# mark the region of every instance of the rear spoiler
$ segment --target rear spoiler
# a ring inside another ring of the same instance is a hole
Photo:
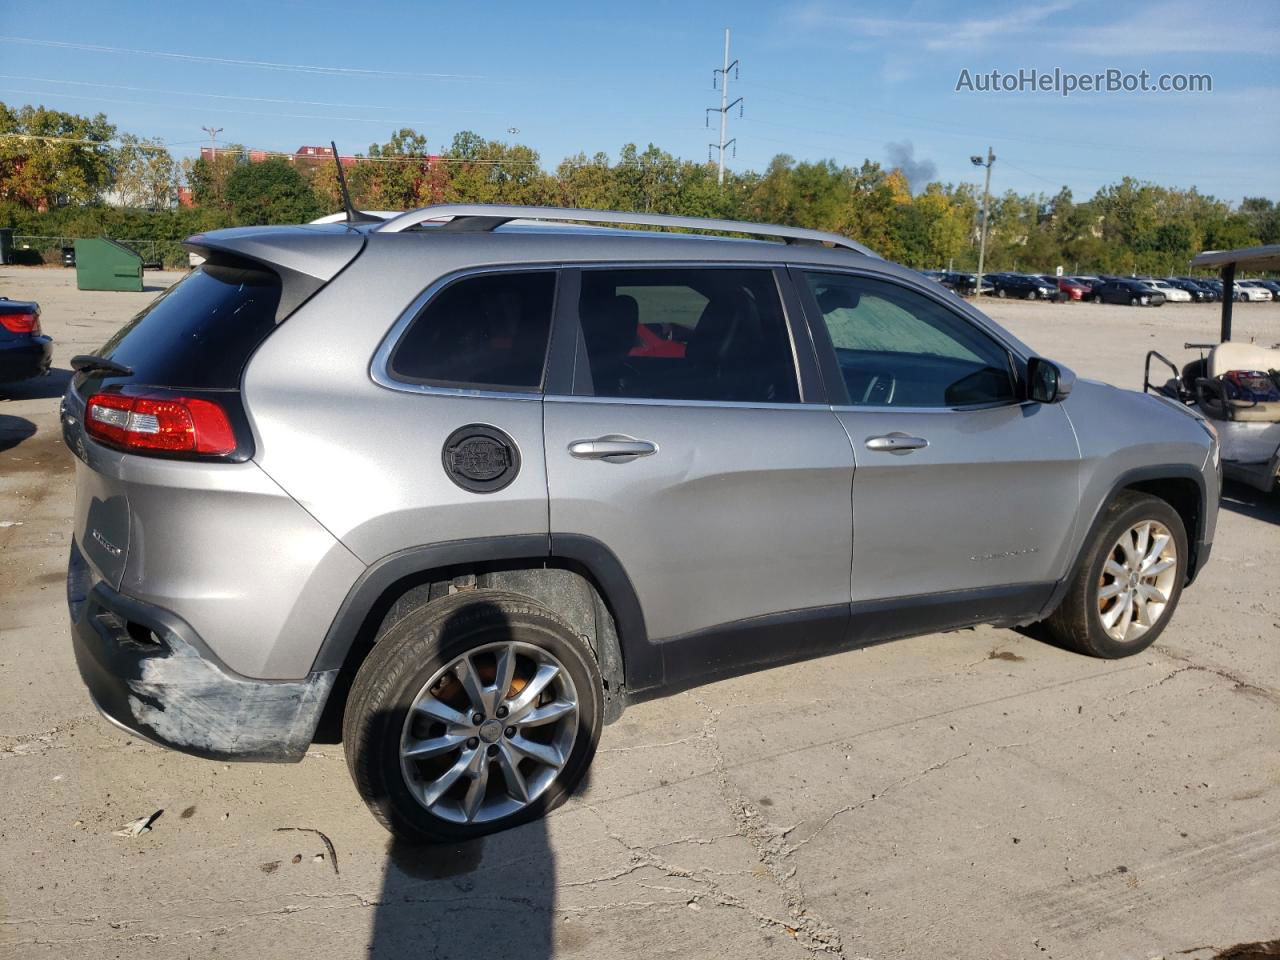
[[[284,287],[275,321],[280,322],[331,280],[359,255],[367,240],[362,233],[352,230],[286,226],[236,228],[217,230],[191,236],[182,244],[185,249],[215,263],[268,269],[280,276]]]

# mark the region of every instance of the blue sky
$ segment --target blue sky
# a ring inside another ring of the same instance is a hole
[[[1084,0],[949,2],[644,3],[454,4],[342,0],[227,0],[205,5],[0,0],[0,101],[37,103],[74,112],[104,112],[124,131],[161,137],[181,156],[198,151],[204,125],[225,128],[220,138],[275,151],[336,139],[344,152],[362,152],[400,126],[413,126],[441,150],[459,128],[528,143],[550,168],[568,153],[604,151],[615,158],[622,143],[655,144],[689,159],[703,159],[717,130],[704,127],[704,108],[719,104],[710,79],[722,56],[722,29],[730,26],[742,76],[729,90],[744,99],[744,118],[729,121],[739,147],[730,167],[760,169],[777,153],[850,164],[901,157],[891,144],[910,144],[911,157],[944,181],[979,180],[968,158],[991,144],[997,156],[992,189],[1052,193],[1067,184],[1079,200],[1126,174],[1172,186],[1192,186],[1232,202],[1255,194],[1280,199],[1280,4],[1273,0],[1233,0],[1215,5],[1191,0]],[[957,93],[959,71],[1055,69],[1080,73],[1106,70],[1212,74],[1212,94]]]

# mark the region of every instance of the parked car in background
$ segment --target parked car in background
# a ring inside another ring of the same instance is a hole
[[[1059,298],[1060,294],[1055,283],[1051,284],[1037,276],[1014,273],[993,273],[983,277],[993,285],[995,297],[1008,298],[1055,300]]]
[[[1045,274],[1036,276],[1046,282],[1054,285],[1061,295],[1060,300],[1083,300],[1088,291],[1086,286],[1068,277],[1060,277]]]
[[[974,295],[976,284],[976,275],[973,274],[948,271],[940,273],[939,282],[960,295],[970,296]],[[982,294],[987,295],[994,293],[994,287],[984,279],[982,286]]]
[[[1105,282],[1094,291],[1095,302],[1117,304],[1125,304],[1133,306],[1162,306],[1167,299],[1164,294],[1141,281],[1130,279],[1117,279]]]
[[[36,302],[11,300],[0,296],[0,383],[10,383],[46,374],[51,368],[52,339],[42,333],[40,322],[40,307]]]
[[[1245,282],[1251,286],[1264,288],[1270,292],[1273,300],[1280,300],[1280,282],[1270,280],[1254,279]]]
[[[1067,278],[1073,282],[1079,284],[1085,288],[1084,299],[1088,300],[1093,298],[1094,290],[1104,282],[1100,277],[1088,275],[1077,275]]]
[[[1185,291],[1190,294],[1192,302],[1210,302],[1216,300],[1216,296],[1211,289],[1193,281],[1184,278],[1170,277],[1164,281],[1172,286]]]
[[[1272,291],[1254,281],[1243,280],[1236,283],[1236,299],[1240,302],[1268,302],[1273,300]]]
[[[1163,293],[1167,302],[1191,302],[1193,298],[1189,292],[1171,284],[1167,281],[1153,278],[1140,278],[1142,283]]]

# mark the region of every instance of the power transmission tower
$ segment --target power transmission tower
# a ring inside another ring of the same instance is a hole
[[[718,112],[720,116],[720,133],[718,147],[718,184],[723,185],[725,156],[726,148],[732,147],[736,159],[736,138],[726,140],[728,112],[736,105],[739,109],[739,115],[742,116],[742,97],[738,98],[732,102],[728,102],[729,70],[734,70],[734,79],[738,79],[739,60],[730,61],[730,32],[727,27],[724,32],[724,52],[723,67],[713,70],[713,89],[719,84],[721,95],[720,107],[706,108],[706,121],[708,128],[710,112]],[[709,160],[711,150],[717,149],[717,144],[709,144]]]

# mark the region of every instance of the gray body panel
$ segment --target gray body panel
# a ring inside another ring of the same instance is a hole
[[[1025,583],[1046,583],[1058,579],[1065,568],[1079,497],[1079,459],[1074,432],[1061,406],[1026,403],[974,410],[843,408],[837,412],[851,439],[857,464],[853,488],[854,536],[851,587],[854,602]],[[867,448],[866,440],[895,432],[928,440],[928,447],[898,453]]]
[[[818,405],[736,406],[612,402],[570,398],[551,398],[544,404],[551,530],[590,536],[608,545],[623,563],[638,595],[650,637],[656,641],[704,630],[720,624],[780,612],[847,603],[852,521],[850,502],[853,461],[846,436],[828,407]],[[616,434],[651,441],[658,452],[626,462],[575,459],[567,452],[570,442]]]

